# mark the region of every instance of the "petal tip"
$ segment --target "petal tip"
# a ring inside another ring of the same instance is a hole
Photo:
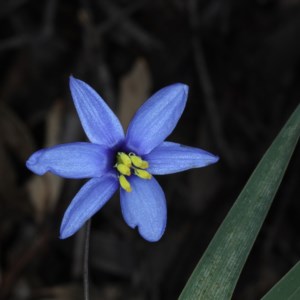
[[[69,234],[64,232],[60,232],[59,239],[61,239],[62,240],[67,238],[71,236],[73,234]]]
[[[37,163],[37,158],[32,155],[30,158],[29,156],[29,158],[26,162],[27,169],[28,167],[29,169]]]
[[[76,83],[78,83],[78,79],[77,79],[72,75],[70,75],[69,78],[69,84],[71,89]]]
[[[31,155],[26,162],[26,167],[34,173],[39,175],[43,175],[46,171],[43,167],[39,165],[39,159],[42,153],[41,150],[39,150]]]
[[[214,164],[218,162],[220,158],[220,157],[211,153],[207,152],[208,156],[207,154],[205,159],[206,163],[204,166],[206,166]]]
[[[73,80],[75,80],[74,76],[72,75],[69,76],[69,80],[70,84]]]
[[[188,94],[189,88],[189,86],[185,84],[181,84],[183,85],[184,92],[187,94]]]
[[[69,80],[69,84],[71,92],[72,94],[72,92],[76,92],[76,90],[84,88],[84,89],[89,88],[90,88],[85,82],[77,78],[76,78],[72,75],[70,75]]]
[[[163,230],[161,234],[157,235],[149,236],[151,235],[146,235],[142,233],[139,230],[139,234],[147,241],[153,243],[157,242],[161,239],[163,235],[165,230]]]
[[[170,87],[174,88],[172,89],[177,89],[178,91],[179,92],[183,90],[183,92],[187,95],[189,90],[189,86],[183,83],[174,83],[176,84],[172,84]]]
[[[213,155],[212,153],[212,157],[211,162],[212,164],[217,163],[220,159],[220,157],[216,155]]]
[[[61,239],[65,239],[70,237],[71,236],[75,233],[72,229],[71,227],[64,223],[64,219],[61,225],[59,238]]]
[[[129,224],[128,224],[132,229],[137,230],[140,236],[145,240],[152,243],[158,242],[162,237],[165,231],[166,225],[166,221],[165,224],[163,228],[158,232],[155,230],[150,232],[149,230],[145,230],[142,226],[137,224],[132,226]]]

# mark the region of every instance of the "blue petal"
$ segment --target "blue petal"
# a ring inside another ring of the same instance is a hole
[[[132,190],[131,192],[127,192],[121,188],[120,191],[121,207],[123,216],[127,224],[132,228],[138,227],[138,231],[143,238],[151,242],[154,242],[159,240],[165,231],[167,216],[166,202],[164,192],[153,176],[151,180],[141,179],[135,176],[130,176],[130,182]]]
[[[118,119],[101,97],[88,85],[82,81],[70,76],[70,87],[74,103],[83,127],[87,136],[91,142],[112,147],[124,139],[124,133],[121,125]]]
[[[74,198],[64,214],[63,220],[61,225],[60,234],[60,238],[64,239],[72,235],[82,227],[86,221],[94,215],[98,211],[103,207],[106,202],[110,199],[117,189],[119,185],[118,181],[116,176],[109,175],[98,178],[94,178],[88,181],[80,190]]]
[[[160,90],[145,102],[137,112],[131,122],[127,131],[126,140],[127,146],[130,150],[139,154],[140,155],[147,154],[164,141],[167,136],[172,132],[182,114],[186,103],[188,92],[188,86],[178,83],[166,87]]]
[[[212,154],[201,149],[191,147],[175,143],[169,142],[164,142],[150,153],[142,158],[147,161],[148,161],[149,165],[148,172],[155,175],[162,175],[174,173],[183,171],[189,169],[203,167],[215,163],[219,160],[219,157]]]
[[[71,143],[67,144],[63,144],[48,148],[43,149],[36,152],[30,156],[26,163],[27,168],[38,175],[42,175],[48,171],[60,176],[67,178],[82,178],[101,177],[104,173],[108,171],[111,164],[109,152],[107,148],[99,145],[88,143]]]

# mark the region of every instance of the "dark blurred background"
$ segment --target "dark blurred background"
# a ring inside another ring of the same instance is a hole
[[[158,178],[165,191],[168,204],[168,222],[165,234],[159,243],[147,243],[122,220],[118,194],[93,218],[91,234],[90,271],[91,299],[152,299],[176,299],[196,264],[259,160],[299,102],[300,88],[300,0],[294,0],[198,0],[81,0],[77,1],[57,0],[1,0],[0,6],[0,299],[51,299],[55,300],[82,299],[82,255],[84,230],[66,240],[59,240],[58,234],[63,212],[84,181],[62,179],[49,174],[41,177],[35,176],[23,165],[31,152],[46,146],[85,139],[70,96],[68,77],[72,74],[93,86],[107,101],[126,127],[135,110],[156,90],[174,82],[182,82],[190,85],[190,94],[186,109],[170,140],[205,149],[220,156],[220,162],[213,166]],[[238,283],[234,299],[258,299],[300,259],[299,222],[299,151],[293,157],[282,185]]]

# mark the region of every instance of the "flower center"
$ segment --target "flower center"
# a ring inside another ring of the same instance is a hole
[[[143,179],[151,179],[152,175],[148,172],[146,170],[149,166],[148,162],[143,160],[142,158],[133,153],[125,154],[127,153],[122,152],[118,152],[116,156],[116,163],[114,167],[116,168],[119,174],[119,177],[118,175],[120,185],[125,191],[130,192],[132,191],[131,186],[127,178],[133,174]]]

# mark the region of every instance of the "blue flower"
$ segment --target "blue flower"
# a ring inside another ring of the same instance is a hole
[[[167,216],[166,202],[164,192],[156,180],[152,175],[162,175],[174,173],[193,168],[203,167],[218,161],[218,157],[203,150],[165,141],[175,127],[185,107],[188,93],[188,86],[179,83],[168,86],[158,91],[144,103],[134,116],[125,135],[119,120],[99,95],[88,85],[80,80],[70,77],[70,87],[74,103],[83,127],[90,142],[79,142],[63,144],[40,150],[31,155],[26,164],[31,171],[39,175],[43,175],[48,171],[65,178],[90,178],[78,192],[65,212],[60,231],[60,238],[64,239],[72,235],[81,228],[86,221],[99,211],[120,187],[120,198],[122,214],[127,224],[132,228],[138,227],[138,231],[143,238],[149,241],[158,241],[165,231]]]

